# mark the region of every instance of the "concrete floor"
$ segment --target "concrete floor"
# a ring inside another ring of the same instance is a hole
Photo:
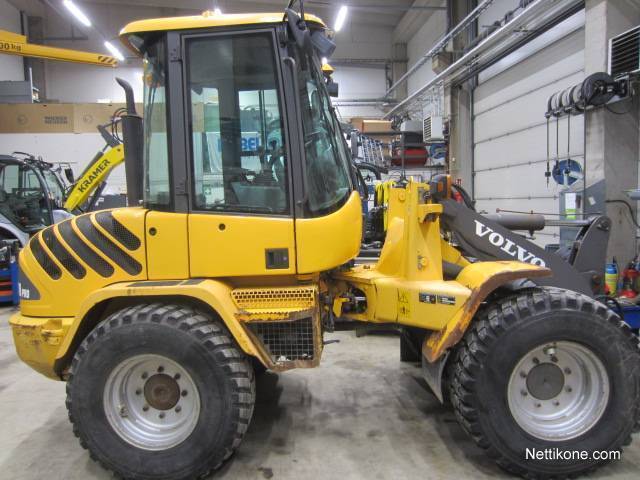
[[[269,373],[261,377],[257,386],[257,402],[252,424],[238,452],[213,479],[297,479],[301,478],[350,479],[396,479],[400,478],[465,479],[509,478],[481,453],[458,426],[451,411],[440,405],[424,384],[417,366],[400,363],[398,337],[378,334],[357,338],[351,331],[331,334],[341,342],[326,347],[321,367],[313,370],[299,370],[278,375]],[[64,384],[44,378],[21,363],[15,354],[7,321],[11,309],[0,309],[0,479],[28,479],[67,480],[106,479],[113,478],[92,461],[73,436],[64,405]],[[616,479],[637,478],[640,467],[640,438],[635,438],[635,444],[626,450],[623,459],[601,469],[590,478]]]

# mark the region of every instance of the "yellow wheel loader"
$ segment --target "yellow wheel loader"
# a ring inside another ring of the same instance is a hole
[[[503,469],[532,478],[564,477],[592,470],[601,463],[593,450],[617,451],[626,445],[640,415],[640,353],[637,340],[605,306],[580,293],[549,287],[516,288],[516,281],[550,275],[548,268],[516,261],[470,262],[444,236],[439,219],[452,190],[448,176],[440,177],[429,184],[412,182],[390,189],[387,236],[377,264],[354,265],[362,237],[361,207],[348,151],[326,89],[319,61],[335,48],[321,19],[293,10],[291,3],[284,14],[227,15],[217,14],[136,21],[122,29],[121,40],[144,61],[144,123],[135,113],[132,95],[128,94],[129,114],[122,118],[129,207],[83,214],[37,233],[20,255],[21,310],[10,319],[17,351],[22,360],[47,377],[67,382],[67,406],[75,434],[94,459],[120,477],[136,479],[198,479],[220,466],[239,446],[251,420],[255,398],[255,366],[277,371],[318,366],[323,352],[323,336],[337,318],[410,327],[425,332],[422,353],[427,380],[439,397],[448,399],[464,429]],[[562,453],[560,460],[539,453],[552,448]]]

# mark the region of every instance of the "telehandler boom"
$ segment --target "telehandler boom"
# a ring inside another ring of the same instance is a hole
[[[239,446],[251,420],[255,398],[255,364],[277,371],[318,366],[323,351],[323,336],[337,317],[414,327],[427,333],[421,350],[426,364],[433,365],[431,385],[444,385],[461,425],[502,468],[532,478],[565,477],[590,470],[602,463],[594,457],[555,461],[525,457],[526,449],[621,450],[640,416],[640,352],[637,339],[607,307],[580,293],[542,286],[515,291],[505,288],[512,280],[550,275],[547,268],[516,261],[470,262],[441,236],[442,201],[451,197],[450,177],[391,189],[388,232],[378,263],[355,267],[362,235],[361,206],[348,151],[323,79],[320,58],[329,57],[335,47],[322,20],[306,14],[301,1],[299,13],[288,7],[283,14],[225,15],[208,12],[198,16],[135,21],[121,31],[122,42],[144,60],[144,122],[135,114],[132,95],[128,95],[129,114],[122,118],[129,204],[138,206],[83,214],[39,232],[20,255],[22,309],[10,319],[17,351],[23,360],[43,375],[67,382],[67,406],[75,434],[101,465],[126,479],[196,479],[219,467]],[[453,278],[442,265],[458,266]]]

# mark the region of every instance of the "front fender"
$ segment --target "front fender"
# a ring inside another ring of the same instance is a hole
[[[426,360],[431,363],[435,362],[450,348],[457,344],[464,334],[476,313],[480,305],[490,293],[500,286],[517,279],[540,277],[551,275],[551,270],[520,262],[506,261],[497,261],[495,262],[478,262],[468,265],[461,271],[456,280],[471,290],[471,293],[462,307],[441,330],[437,331],[426,337],[422,347],[422,353]]]

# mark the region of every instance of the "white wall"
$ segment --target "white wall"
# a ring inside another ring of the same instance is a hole
[[[383,97],[385,92],[385,73],[383,68],[363,68],[357,67],[337,66],[333,75],[334,80],[339,83],[339,97],[335,98],[334,101],[346,101],[359,98],[362,99],[373,99]],[[354,106],[337,106],[339,116],[345,121],[353,117],[372,117],[376,118],[382,116],[382,111],[380,108],[368,106],[364,107]]]
[[[415,35],[411,39],[407,44],[408,68],[411,68],[420,58],[426,52],[446,33],[446,11],[441,10],[437,10],[429,17],[427,21]],[[431,61],[429,60],[412,75],[409,77],[407,85],[408,89],[409,96],[436,75],[431,68]]]
[[[24,76],[23,63],[22,57],[12,55],[0,54],[0,80],[20,81],[25,80]],[[20,34],[21,33],[20,14],[16,8],[5,0],[0,0],[0,29]]]

